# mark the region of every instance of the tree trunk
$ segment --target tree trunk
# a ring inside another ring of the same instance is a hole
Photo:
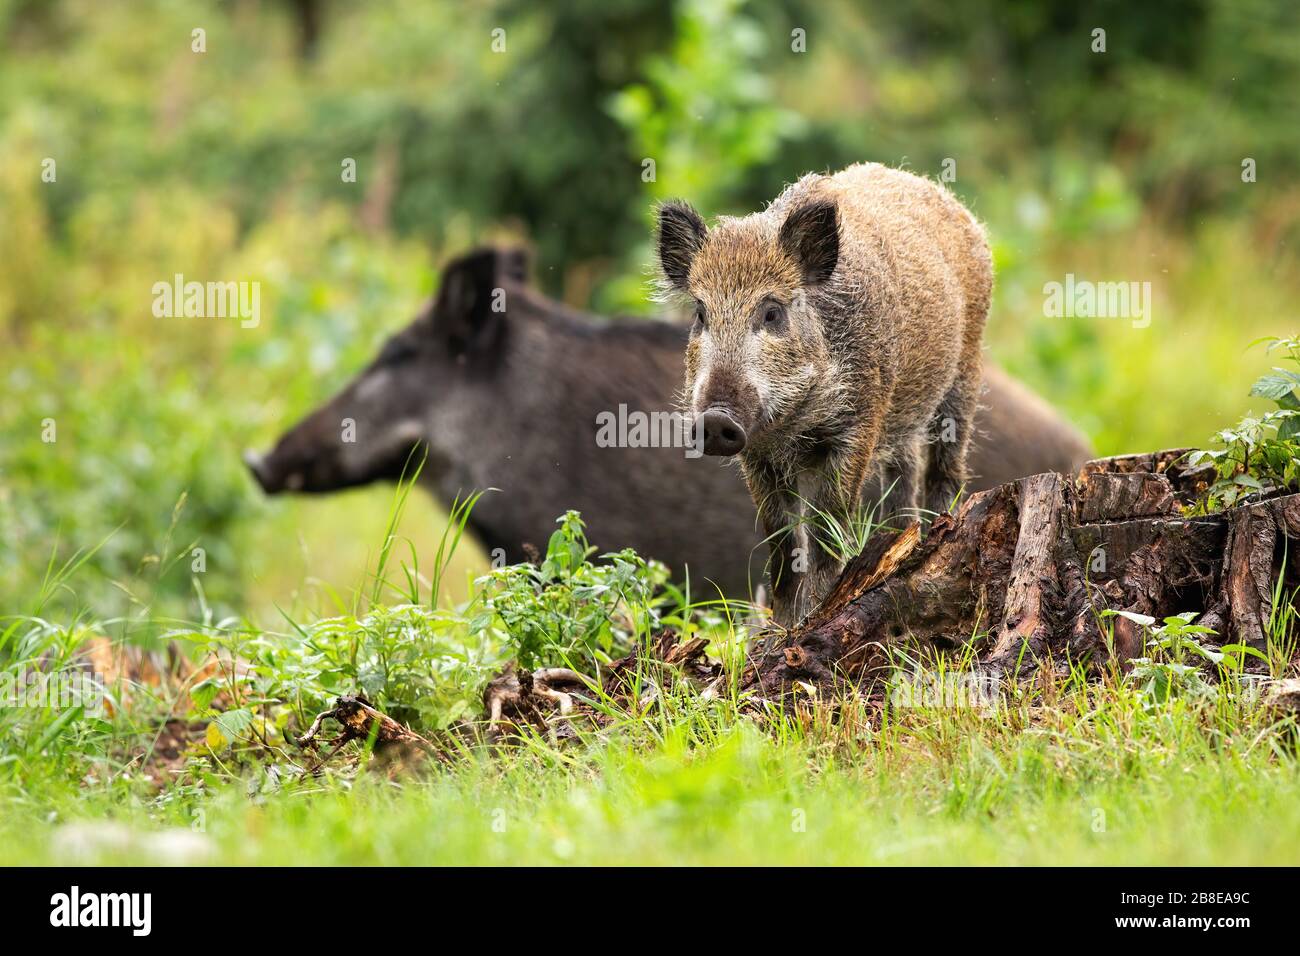
[[[1283,555],[1300,536],[1300,495],[1287,495],[1245,504],[1222,514],[1188,519],[1182,513],[1212,478],[1205,467],[1185,468],[1183,449],[1089,461],[1074,479],[1048,472],[970,496],[954,515],[940,515],[923,535],[918,526],[879,534],[848,566],[822,604],[790,632],[768,632],[752,649],[741,683],[763,698],[781,698],[798,684],[816,692],[847,686],[868,690],[901,655],[920,656],[972,646],[978,669],[991,676],[1027,675],[1050,661],[1081,660],[1094,667],[1113,659],[1122,663],[1145,652],[1141,626],[1121,616],[1102,618],[1102,610],[1126,610],[1159,618],[1191,610],[1217,632],[1216,643],[1239,641],[1262,649],[1266,645],[1275,581],[1284,574]]]

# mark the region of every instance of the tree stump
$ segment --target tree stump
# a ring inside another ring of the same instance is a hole
[[[940,515],[923,534],[918,525],[877,535],[846,568],[827,598],[790,632],[767,632],[751,650],[741,685],[766,699],[782,698],[796,683],[821,691],[847,686],[865,690],[889,671],[897,651],[926,654],[973,646],[979,670],[995,676],[1027,676],[1049,661],[1082,660],[1094,668],[1113,660],[1121,664],[1145,653],[1141,627],[1125,617],[1102,618],[1104,609],[1130,611],[1158,618],[1192,610],[1217,633],[1210,643],[1244,643],[1261,650],[1266,644],[1275,584],[1281,575],[1288,595],[1300,580],[1284,557],[1300,548],[1300,494],[1265,497],[1208,517],[1184,517],[1184,512],[1213,478],[1207,467],[1187,468],[1186,449],[1092,460],[1074,478],[1054,473],[1036,475],[970,496],[953,515]]]

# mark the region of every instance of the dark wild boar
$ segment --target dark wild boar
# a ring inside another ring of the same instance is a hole
[[[716,594],[703,580],[715,581],[730,597],[747,597],[763,561],[753,507],[740,474],[714,459],[688,460],[682,449],[597,447],[597,416],[623,405],[647,411],[672,409],[679,386],[688,329],[647,319],[607,321],[579,314],[527,287],[524,254],[511,250],[480,250],[450,263],[437,295],[410,326],[391,337],[372,364],[332,399],[286,433],[269,453],[246,455],[249,466],[266,493],[329,491],[397,478],[413,446],[423,442],[429,457],[420,481],[443,505],[472,490],[500,488],[480,499],[469,526],[483,547],[514,561],[523,557],[523,543],[544,546],[558,516],[571,507],[582,511],[592,542],[605,551],[628,547],[666,562],[680,580],[689,569],[695,595]],[[1083,439],[1044,402],[993,368],[986,369],[988,387],[972,457],[973,490],[1041,471],[1072,469],[1091,455]],[[343,419],[355,421],[355,443],[341,441]],[[503,290],[506,312],[490,311],[497,289]]]
[[[874,476],[885,490],[887,516],[946,511],[968,479],[967,458],[980,393],[982,335],[991,299],[991,253],[982,227],[950,192],[928,179],[877,164],[861,164],[832,175],[808,175],[787,188],[766,210],[740,218],[722,217],[711,230],[688,204],[672,201],[659,209],[658,253],[667,288],[681,295],[695,315],[686,357],[686,400],[702,431],[705,454],[738,457],[771,547],[774,616],[779,624],[791,625],[825,594],[841,569],[840,558],[814,534],[789,534],[807,512],[846,521],[862,506],[864,490]],[[807,573],[797,575],[796,546],[806,547]]]

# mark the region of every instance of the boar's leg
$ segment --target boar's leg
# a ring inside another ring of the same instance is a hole
[[[883,459],[880,469],[883,498],[877,518],[880,522],[900,526],[916,516],[919,491],[925,463],[924,446],[922,436],[918,434],[900,442],[896,448]]]
[[[977,364],[972,370],[964,362],[957,379],[942,399],[930,424],[930,440],[922,503],[927,510],[937,515],[950,510],[967,477],[967,459],[982,380],[981,370]]]
[[[849,444],[842,449],[828,454],[824,466],[815,472],[812,480],[807,486],[805,526],[807,530],[808,557],[807,586],[802,590],[808,605],[800,608],[799,620],[826,596],[843,570],[843,549],[835,539],[839,536],[826,526],[832,521],[838,524],[848,538],[852,539],[862,501],[863,489],[869,468],[870,456],[862,453],[857,444]],[[912,479],[913,490],[920,470],[919,456]]]
[[[772,587],[772,608],[774,622],[783,627],[793,626],[798,620],[799,584],[798,564],[795,559],[797,503],[794,483],[790,476],[762,461],[744,463],[745,478],[758,511],[758,519],[769,548],[769,575]]]

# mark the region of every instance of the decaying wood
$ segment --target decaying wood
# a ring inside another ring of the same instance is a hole
[[[1213,475],[1204,467],[1186,468],[1186,449],[1089,461],[1077,476],[1037,475],[969,497],[955,515],[940,515],[923,534],[918,526],[878,536],[847,567],[827,599],[792,631],[767,634],[753,649],[741,683],[762,698],[779,698],[796,685],[826,690],[845,684],[862,688],[885,674],[894,658],[972,647],[980,670],[995,675],[1026,674],[1050,661],[1125,662],[1145,652],[1142,628],[1124,616],[1106,617],[1105,610],[1130,611],[1159,618],[1186,611],[1198,611],[1221,643],[1236,641],[1264,647],[1275,583],[1283,572],[1283,555],[1300,546],[1300,494],[1271,497],[1212,516],[1184,517],[1184,510],[1204,491]],[[1300,582],[1287,561],[1285,575],[1289,588]]]
[[[891,650],[905,640],[937,648],[955,648],[989,620],[1002,620],[1005,591],[1015,553],[1019,520],[1018,485],[1006,485],[968,498],[956,516],[944,515],[934,520],[923,539],[915,523],[901,533],[877,535],[866,551],[851,562],[824,603],[789,634],[769,636],[757,643],[741,685],[756,688],[763,697],[777,693],[797,681],[819,687],[844,679],[860,684],[879,676],[889,666]]]
[[[1108,515],[1121,514],[1139,516],[1167,515],[1175,510],[1174,491],[1168,479],[1163,474],[1135,473],[1084,472],[1078,479],[1077,488],[1078,499],[1077,514],[1079,522],[1093,522],[1105,520]]]
[[[659,685],[668,680],[685,679],[709,696],[715,693],[723,675],[722,666],[710,661],[705,652],[709,640],[698,637],[680,643],[676,631],[668,629],[661,632],[646,645],[602,668],[601,680],[603,692],[613,699],[625,699],[637,693],[642,704],[647,703],[647,694],[657,693]]]
[[[567,668],[544,668],[529,672],[512,663],[486,687],[483,695],[488,737],[494,741],[517,734],[526,726],[559,739],[575,735],[574,721],[580,719],[599,725],[605,722],[605,714],[592,703],[599,698],[623,705],[634,703],[642,707],[649,705],[668,681],[687,680],[706,695],[714,694],[722,677],[722,666],[709,661],[705,651],[708,641],[699,637],[681,643],[675,630],[663,630],[638,650],[599,669],[597,677],[587,677]]]
[[[1223,603],[1226,607],[1228,625],[1241,642],[1262,650],[1266,643],[1266,627],[1272,611],[1274,583],[1285,553],[1289,572],[1294,548],[1287,545],[1300,537],[1300,496],[1285,496],[1236,508],[1230,514],[1223,574]]]
[[[447,760],[446,754],[429,741],[392,718],[376,710],[365,698],[358,695],[344,695],[337,698],[333,708],[317,715],[307,733],[295,741],[301,747],[314,747],[327,719],[333,719],[342,727],[341,733],[331,741],[331,751],[310,769],[314,773],[350,741],[374,742],[374,753],[386,759],[406,760],[417,754]]]
[[[525,725],[541,730],[549,729],[561,736],[567,736],[571,730],[570,723],[552,723],[549,719],[553,713],[567,719],[574,711],[574,693],[579,689],[587,690],[587,679],[573,671],[563,668],[547,668],[531,672],[521,669],[512,661],[502,673],[488,684],[483,695],[489,739],[495,740],[509,733],[517,733]]]
[[[1070,504],[1068,482],[1062,475],[1050,473],[1028,478],[1021,484],[1018,535],[1005,596],[1001,626],[997,633],[989,660],[989,666],[1003,672],[1016,669],[1024,662],[1040,659],[1046,652],[1053,635],[1060,632],[1070,620],[1069,608],[1082,597],[1084,579],[1069,532]]]
[[[1264,706],[1282,715],[1300,718],[1300,678],[1288,678],[1283,680],[1272,681],[1265,687],[1263,698]]]

